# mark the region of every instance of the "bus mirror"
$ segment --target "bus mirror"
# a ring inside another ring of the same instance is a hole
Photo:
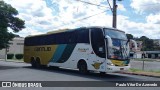
[[[108,46],[110,47],[114,46],[112,44],[112,40],[110,36],[106,35],[106,37],[108,42]]]
[[[128,39],[126,43],[127,46],[131,40],[132,39]]]
[[[133,42],[134,46],[135,46],[135,50],[137,50],[137,45],[136,41],[131,39],[130,41]]]

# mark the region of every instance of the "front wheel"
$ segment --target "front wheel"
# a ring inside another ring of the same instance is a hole
[[[99,73],[101,77],[102,76],[106,75],[106,72],[101,72]]]
[[[87,68],[87,64],[83,62],[79,64],[79,72],[83,74],[87,74],[88,72]]]

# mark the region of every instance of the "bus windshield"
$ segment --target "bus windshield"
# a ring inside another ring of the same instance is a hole
[[[119,30],[109,29],[104,29],[105,33],[105,35],[106,35],[110,36],[112,40],[112,44],[113,46],[112,47],[108,47],[108,55],[107,55],[109,59],[111,59],[124,60],[128,59],[129,55],[128,50],[129,52],[128,48],[129,49],[127,42],[127,38],[124,32],[118,31]]]

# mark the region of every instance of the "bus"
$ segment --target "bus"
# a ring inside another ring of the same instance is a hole
[[[89,71],[94,71],[99,72],[104,74],[110,72],[115,72],[120,71],[127,70],[130,68],[129,49],[129,41],[126,36],[125,32],[122,31],[114,28],[101,27],[97,26],[93,26],[91,27],[83,27],[74,29],[56,30],[58,31],[48,32],[49,33],[39,35],[31,36],[26,37],[24,43],[24,62],[29,63],[34,67],[37,68],[43,65],[48,66],[60,67],[74,69],[78,69],[80,73],[86,73]]]

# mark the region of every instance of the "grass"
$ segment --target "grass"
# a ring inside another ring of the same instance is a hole
[[[139,69],[131,68],[127,71],[129,73],[140,74],[153,76],[157,76],[160,77],[160,70],[156,70],[144,71]]]
[[[143,70],[132,68],[130,68],[129,71],[132,72],[142,71]]]
[[[128,70],[131,72],[151,72],[156,73],[160,73],[160,70],[154,70],[144,71],[139,69],[131,68]]]
[[[148,71],[151,72],[160,73],[160,70],[152,70]]]

